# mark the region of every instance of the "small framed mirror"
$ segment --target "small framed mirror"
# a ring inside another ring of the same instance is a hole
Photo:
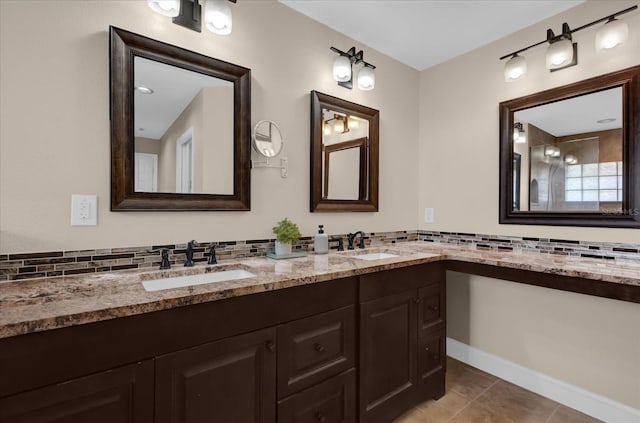
[[[500,103],[500,223],[578,226],[626,227],[640,228],[640,66]]]
[[[118,211],[158,210],[167,211],[194,210],[250,210],[250,70],[117,28],[110,28],[111,122],[111,210]]]
[[[379,111],[374,109],[314,91],[311,91],[311,201],[310,208],[312,212],[327,211],[378,211],[378,189]]]
[[[266,120],[262,120],[255,125],[252,138],[253,143],[252,144],[255,151],[259,154],[267,158],[270,158],[278,156],[282,150],[284,143],[282,134],[278,126],[274,122]]]

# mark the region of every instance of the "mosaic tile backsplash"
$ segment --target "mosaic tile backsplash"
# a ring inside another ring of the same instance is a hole
[[[183,266],[185,259],[186,243],[178,244],[106,249],[7,254],[0,255],[0,282],[4,282],[16,280],[79,274],[159,267],[162,249],[169,250],[169,259],[172,266]],[[403,231],[368,233],[366,237],[366,246],[418,241],[440,244],[453,244],[476,249],[484,249],[545,254],[553,254],[614,260],[640,260],[640,244],[605,243],[554,239],[504,236],[461,233],[409,230]],[[200,242],[194,250],[194,262],[206,262],[210,245],[215,245],[218,259],[223,260],[265,255],[274,249],[274,239],[256,239],[240,241]],[[313,237],[302,237],[293,248],[298,251],[313,251]],[[335,234],[330,236],[330,249],[337,249],[338,243],[337,238],[342,238],[347,247],[346,234]]]

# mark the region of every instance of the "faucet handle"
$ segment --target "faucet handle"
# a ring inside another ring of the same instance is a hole
[[[168,256],[169,254],[169,250],[165,248],[164,248],[162,249],[161,250],[161,258],[160,270],[165,270],[170,269],[170,264]]]
[[[332,238],[331,241],[337,241],[338,243],[337,251],[344,251],[344,243],[343,238],[339,237],[341,238]]]
[[[217,260],[216,253],[215,244],[212,243],[210,247],[209,254],[208,264],[210,265],[214,265],[217,264]]]

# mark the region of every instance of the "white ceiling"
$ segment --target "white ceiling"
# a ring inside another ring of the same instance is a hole
[[[557,102],[518,111],[514,115],[514,120],[532,124],[556,137],[622,128],[622,89],[618,87],[614,88]],[[615,121],[607,123],[596,123],[600,120],[614,118]]]
[[[154,94],[145,94],[135,91],[134,96],[134,114],[135,136],[154,139],[160,139],[171,125],[190,103],[202,88],[214,86],[234,86],[231,82],[166,64],[140,57],[134,57],[134,84],[136,88],[142,86],[154,90]]]
[[[327,26],[418,70],[422,70],[443,62],[496,40],[584,2],[584,0],[303,0],[278,0],[284,4]],[[546,34],[540,33],[540,40],[529,40],[533,43],[543,39]],[[352,46],[334,46],[346,50]]]

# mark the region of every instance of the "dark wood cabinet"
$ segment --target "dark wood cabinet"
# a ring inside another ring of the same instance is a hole
[[[355,312],[353,306],[347,307],[292,322],[278,327],[278,397],[282,398],[355,366]]]
[[[153,398],[154,372],[153,359],[142,362],[122,367],[0,399],[0,422],[5,423],[88,423],[153,423]]]
[[[360,377],[359,400],[360,422],[375,423],[387,423],[411,407],[430,398],[438,398],[444,395],[444,380],[446,361],[444,270],[433,267],[417,267],[382,272],[361,277],[360,325]]]
[[[240,422],[247,423],[267,423],[276,421],[276,333],[273,328],[236,336],[156,358],[156,423]]]
[[[278,423],[356,423],[356,415],[355,368],[324,382],[293,395],[278,403]]]

